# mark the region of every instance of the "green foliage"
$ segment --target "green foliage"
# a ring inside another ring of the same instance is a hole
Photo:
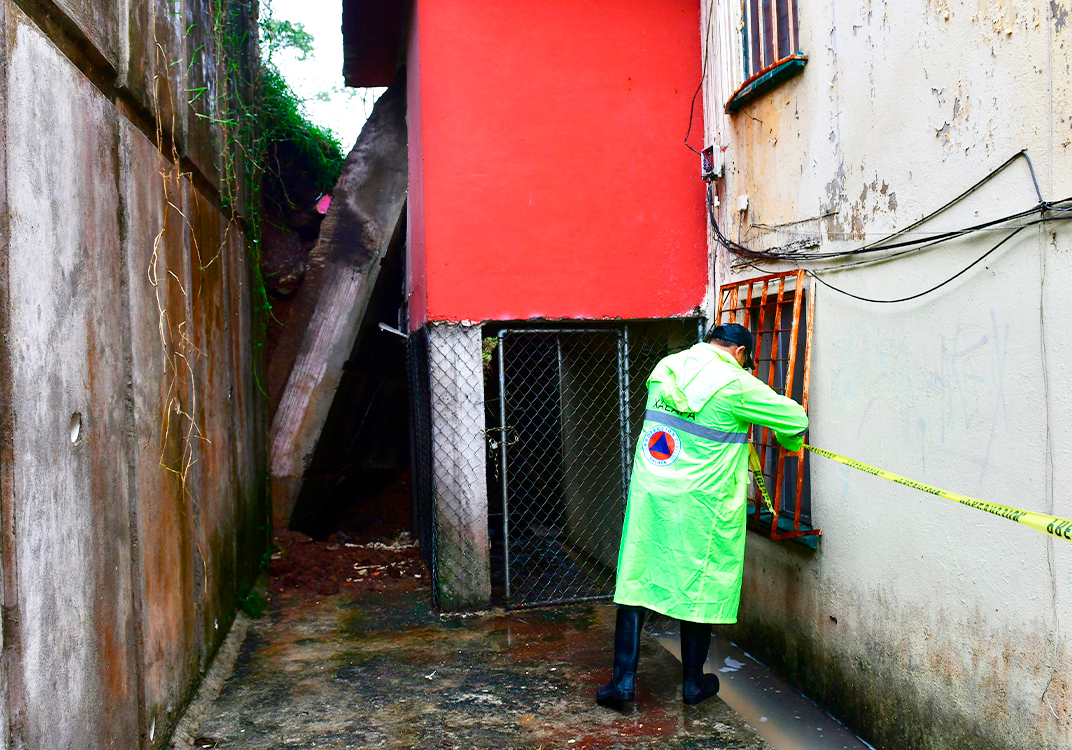
[[[300,99],[291,90],[270,60],[272,50],[297,49],[305,56],[311,52],[313,39],[300,24],[272,23],[267,1],[261,5],[268,20],[256,23],[257,3],[253,0],[212,0],[212,40],[223,70],[216,94],[214,122],[220,126],[225,142],[221,172],[220,207],[245,233],[248,256],[254,279],[254,374],[260,391],[265,396],[263,352],[272,309],[261,269],[261,241],[262,207],[266,177],[278,180],[265,162],[273,144],[289,141],[295,146],[321,191],[335,186],[344,157],[332,133],[309,122]],[[263,615],[268,602],[246,582],[238,590],[238,606],[255,618]],[[271,501],[267,476],[263,484],[263,519],[271,519]],[[271,523],[264,525],[266,559],[270,556]],[[265,35],[263,48],[258,42],[258,28]],[[206,90],[189,93],[194,98],[207,94]]]
[[[313,124],[306,114],[303,101],[293,92],[272,60],[274,53],[286,50],[294,50],[301,53],[299,60],[306,60],[314,51],[314,39],[302,24],[272,18],[270,3],[266,2],[260,7],[264,14],[259,24],[261,35],[261,78],[256,106],[263,139],[267,144],[288,142],[296,148],[299,162],[323,193],[333,187],[341,170],[343,155],[339,144],[331,130]],[[278,181],[283,175],[274,175]]]
[[[267,608],[268,603],[264,596],[254,589],[253,586],[247,583],[242,585],[237,592],[237,601],[239,608],[255,619],[263,616]]]
[[[248,239],[252,264],[256,270],[258,329],[254,347],[262,351],[272,307],[260,271],[262,200],[266,176],[279,180],[266,163],[272,144],[289,142],[295,147],[304,166],[321,191],[326,191],[335,185],[343,162],[341,149],[332,132],[311,123],[306,116],[303,103],[290,88],[270,59],[273,50],[292,48],[307,54],[312,50],[313,37],[301,25],[271,20],[268,2],[261,5],[267,16],[260,24],[255,21],[256,4],[249,0],[212,0],[213,18],[212,36],[224,67],[224,85],[218,87],[216,120],[222,127],[226,142],[222,173],[221,208],[232,213],[241,223]],[[263,393],[262,373],[257,371],[258,383]],[[259,28],[266,37],[258,41],[255,33]]]
[[[339,144],[330,130],[313,124],[306,117],[302,101],[297,97],[275,67],[267,63],[263,68],[258,112],[264,132],[262,138],[269,143],[290,142],[297,148],[301,163],[322,192],[332,189],[339,176],[344,158]]]
[[[306,31],[303,24],[277,20],[270,17],[263,18],[260,25],[262,46],[268,51],[264,56],[266,61],[270,61],[274,52],[292,49],[302,53],[298,60],[305,61],[314,49],[314,37]]]

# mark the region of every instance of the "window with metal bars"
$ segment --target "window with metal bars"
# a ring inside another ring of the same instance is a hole
[[[810,368],[811,335],[814,316],[814,287],[806,288],[804,271],[794,271],[735,282],[721,286],[717,319],[719,324],[735,322],[747,326],[755,338],[755,376],[777,392],[797,400],[807,411]],[[750,494],[748,524],[751,529],[772,539],[795,539],[814,548],[821,532],[811,526],[811,512],[809,470],[810,460],[806,451],[788,452],[778,444],[771,430],[753,425],[749,437],[758,454],[765,485],[772,499],[775,513],[769,512],[754,485]]]
[[[798,25],[797,0],[740,0],[738,28],[740,32],[742,82],[736,89],[726,104],[727,111],[734,111],[801,71],[808,58],[800,51]]]

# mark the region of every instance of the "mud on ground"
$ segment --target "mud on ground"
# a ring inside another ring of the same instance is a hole
[[[439,615],[432,610],[428,575],[415,547],[350,546],[336,539],[321,543],[285,531],[279,538],[280,554],[273,562],[268,614],[252,624],[234,670],[198,731],[200,746],[260,750],[291,748],[417,748],[616,749],[633,748],[770,750],[753,729],[717,698],[692,708],[680,702],[680,663],[645,635],[636,706],[619,712],[595,705],[594,688],[610,676],[614,612],[613,605],[490,613],[467,617]],[[387,566],[363,575],[353,575],[356,566]]]
[[[280,597],[293,596],[308,598],[345,592],[356,595],[390,589],[398,591],[429,591],[430,577],[421,557],[419,548],[406,533],[392,540],[367,541],[363,543],[342,533],[333,534],[327,542],[319,542],[301,533],[289,530],[278,530],[274,538],[275,551],[271,557],[269,587],[270,594]]]

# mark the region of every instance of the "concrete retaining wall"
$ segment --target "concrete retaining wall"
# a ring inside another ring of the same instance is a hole
[[[216,85],[218,61],[181,38],[186,19],[206,36],[209,25],[199,4],[176,15],[170,1],[47,5],[0,2],[0,365],[0,532],[4,608],[0,748],[124,748],[161,747],[233,619],[239,585],[255,578],[265,541],[263,419],[253,373],[251,274],[240,232],[218,208],[220,141],[210,130],[187,127],[184,76]],[[161,145],[170,158],[172,136],[184,167],[178,170],[154,142],[157,115],[161,117]],[[169,50],[181,64],[167,65]]]
[[[816,554],[749,533],[740,619],[733,638],[823,701],[879,748],[1055,750],[1072,746],[1071,546],[1001,519],[816,458],[811,462],[813,519],[824,535]],[[852,248],[912,222],[938,208],[1022,148],[1028,148],[1046,198],[1072,194],[1069,143],[1069,13],[1068,2],[992,3],[943,2],[835,3],[799,2],[801,50],[810,57],[802,74],[727,117],[721,107],[733,89],[722,86],[717,42],[706,92],[708,140],[726,146],[727,175],[717,186],[723,230],[759,248],[812,241],[823,251]],[[1026,230],[981,263],[933,294],[905,303],[884,305],[856,301],[819,286],[815,307],[810,438],[815,444],[943,488],[1030,510],[1072,517],[1069,300],[1064,288],[1072,265],[1072,235],[1064,223]],[[835,270],[821,263],[807,263],[834,285],[868,298],[897,298],[925,290],[963,270],[1006,234],[990,232],[886,263]],[[920,232],[960,227],[1028,208],[1037,202],[1028,167],[1022,161]],[[718,251],[719,283],[760,272],[731,268],[732,257]],[[739,195],[749,195],[748,212],[737,213]],[[759,228],[790,223],[775,233]]]

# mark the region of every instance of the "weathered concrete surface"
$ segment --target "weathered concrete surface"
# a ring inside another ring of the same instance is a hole
[[[246,241],[236,222],[225,220],[224,235],[228,285],[227,290],[232,374],[228,383],[228,398],[231,408],[231,434],[224,440],[231,453],[232,489],[235,499],[232,533],[234,538],[237,567],[235,578],[240,590],[250,586],[260,573],[260,561],[266,549],[270,526],[270,500],[268,495],[266,446],[267,428],[263,389],[264,365],[261,353],[256,347],[256,334],[254,329],[256,289],[253,276],[257,272],[246,249]]]
[[[318,301],[272,423],[270,439],[271,480],[274,523],[287,525],[300,489],[302,478],[319,439],[346,362],[352,352],[365,311],[379,275],[381,261],[396,233],[400,231],[407,184],[405,100],[405,76],[401,76],[379,99],[356,144],[346,160],[313,255],[325,266]]]
[[[486,606],[491,600],[490,551],[486,463],[483,370],[480,326],[465,324],[433,324],[428,326],[428,372],[430,397],[433,501],[435,505],[437,567],[440,605],[447,609]]]
[[[190,335],[195,353],[191,375],[195,397],[191,411],[196,427],[193,462],[189,482],[197,489],[198,501],[194,507],[198,555],[211,562],[203,568],[198,596],[205,651],[202,655],[203,666],[225,636],[235,604],[237,565],[234,532],[235,502],[231,446],[233,427],[231,419],[231,339],[227,327],[229,316],[228,281],[222,218],[202,194],[191,186],[188,191],[189,216],[191,223],[190,282],[188,305]]]
[[[218,107],[218,98],[221,84],[220,77],[223,65],[219,57],[218,41],[213,33],[212,0],[184,0],[182,7],[185,19],[185,60],[189,67],[187,75],[188,117],[186,126],[188,135],[185,153],[217,191],[221,188],[220,174],[223,136]]]
[[[127,63],[118,82],[139,105],[139,109],[161,124],[163,133],[174,139],[181,153],[186,144],[186,126],[189,115],[189,108],[186,103],[189,96],[186,92],[188,61],[184,39],[185,26],[181,3],[176,0],[128,0]]]
[[[816,555],[749,535],[737,641],[835,710],[866,738],[882,748],[1055,750],[1072,746],[1072,596],[1072,547],[1000,519],[819,459],[811,461],[813,519],[824,533]],[[821,252],[850,249],[911,223],[947,202],[1024,147],[1031,153],[1044,198],[1060,199],[1072,194],[1069,2],[975,3],[942,1],[918,3],[799,3],[801,50],[810,57],[802,74],[727,117],[720,108],[728,97],[729,37],[715,43],[706,94],[709,141],[726,147],[726,178],[718,183],[720,225],[762,248],[810,241]],[[1072,331],[1066,281],[1072,271],[1072,235],[1064,224],[1026,230],[979,265],[926,298],[876,306],[818,287],[810,395],[813,443],[943,488],[1027,509],[1072,517]],[[937,249],[875,265],[827,270],[826,281],[858,295],[888,300],[924,291],[964,269],[1006,234],[987,231]],[[968,226],[1030,207],[1038,201],[1026,163],[1022,161],[918,232]],[[730,255],[718,253],[719,283],[757,271],[732,269]],[[735,211],[739,194],[751,198],[745,216]],[[821,275],[828,264],[809,263]]]
[[[262,750],[290,747],[349,748],[478,748],[623,750],[631,748],[770,750],[758,734],[717,698],[696,707],[684,707],[680,699],[680,663],[646,635],[642,651],[637,706],[618,712],[595,705],[594,688],[609,678],[614,611],[612,606],[488,615],[472,619],[442,618],[429,611],[426,590],[376,592],[359,601],[336,595],[313,602],[301,597],[276,596],[268,617],[252,623],[235,670],[196,733],[204,745]]]
[[[0,538],[7,539],[12,532],[14,521],[12,505],[8,501],[11,496],[14,477],[12,468],[14,448],[12,436],[14,421],[12,410],[11,353],[5,342],[9,340],[11,327],[10,310],[9,254],[2,249],[10,246],[10,214],[8,210],[7,150],[0,140]],[[11,625],[0,619],[0,637],[6,645],[0,652],[0,728],[10,726],[10,696],[12,680],[10,676],[18,667],[18,652],[12,647]],[[0,0],[0,28],[6,31],[0,35],[0,134],[6,133],[10,50],[12,35],[7,33],[13,9],[8,0]],[[0,552],[0,603],[8,611],[18,607],[14,565],[15,551],[8,545],[4,545]],[[7,750],[9,746],[9,731],[0,731],[0,750]]]
[[[13,504],[15,522],[3,544],[12,545],[16,608],[7,618],[17,629],[4,635],[19,651],[19,674],[9,674],[14,735],[27,748],[119,747],[139,734],[133,605],[129,516],[132,499],[127,463],[127,403],[130,360],[126,349],[122,259],[119,243],[117,173],[118,117],[113,107],[30,22],[9,7],[6,32],[13,36],[9,49],[5,137],[9,222],[8,252],[10,379],[13,426],[12,484],[2,502]]]
[[[0,420],[0,489],[5,645],[0,686],[0,747],[51,748],[144,748],[161,746],[230,622],[238,589],[254,577],[264,546],[263,429],[254,386],[249,277],[243,243],[213,201],[161,155],[172,153],[167,140],[150,142],[144,112],[133,111],[89,51],[71,48],[73,20],[48,16],[40,25],[5,0],[0,5]]]
[[[136,530],[139,543],[135,557],[141,574],[136,582],[141,611],[140,641],[143,713],[154,741],[173,724],[200,666],[195,592],[193,503],[182,478],[188,459],[186,435],[190,425],[179,413],[189,409],[188,381],[185,356],[192,351],[185,337],[184,258],[189,236],[184,222],[185,182],[144,135],[125,120],[120,119],[120,195],[125,231],[123,245],[131,345],[131,380],[133,388],[133,441],[139,447],[132,456],[133,486],[137,489]]]
[[[47,12],[51,12],[61,24],[72,27],[89,42],[91,54],[100,56],[116,72],[122,72],[126,63],[127,4],[131,0],[43,0],[42,4]]]

